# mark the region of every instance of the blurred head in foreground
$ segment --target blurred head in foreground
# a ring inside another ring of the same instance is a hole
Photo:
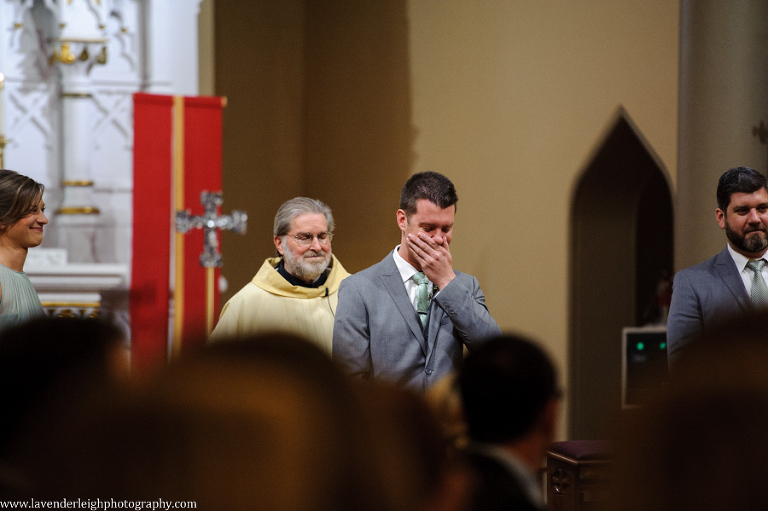
[[[360,425],[356,399],[346,380],[323,351],[303,339],[281,335],[270,335],[222,343],[170,366],[156,380],[128,396],[94,402],[91,408],[52,432],[56,439],[35,467],[38,495],[56,498],[68,496],[156,499],[195,501],[200,509],[239,510],[340,510],[377,509],[376,487],[367,482],[366,438]]]
[[[768,462],[768,441],[765,434],[765,425],[768,421],[768,336],[766,329],[768,314],[762,313],[734,319],[708,331],[689,348],[677,363],[668,387],[641,407],[625,425],[622,437],[620,486],[615,494],[626,510],[691,511],[705,509],[734,510],[751,510],[764,509],[763,477],[759,467]]]

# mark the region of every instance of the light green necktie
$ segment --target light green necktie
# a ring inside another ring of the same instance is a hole
[[[762,275],[762,268],[766,265],[766,261],[763,259],[755,261],[749,261],[746,266],[753,271],[751,290],[751,299],[756,308],[765,308],[768,304],[768,288]]]
[[[417,310],[421,322],[422,328],[425,328],[427,320],[430,300],[430,284],[428,279],[423,272],[415,273],[412,278],[418,285],[417,306]]]

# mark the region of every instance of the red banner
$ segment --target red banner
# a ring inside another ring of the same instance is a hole
[[[203,252],[203,231],[196,228],[185,234],[175,233],[176,212],[187,209],[194,215],[204,215],[204,208],[200,202],[201,191],[221,191],[221,150],[223,97],[176,97],[138,93],[134,95],[134,148],[133,241],[132,275],[130,299],[132,367],[140,374],[166,363],[169,353],[177,354],[205,342],[215,312],[219,310],[218,269],[202,268],[199,255]],[[171,317],[171,302],[175,310]]]
[[[144,94],[134,94],[134,164],[133,219],[133,249],[130,300],[131,332],[131,360],[133,368],[142,371],[166,360],[168,351],[170,289],[170,266],[172,231],[172,112],[173,98],[169,96],[155,96]]]
[[[204,216],[205,210],[200,200],[202,191],[222,191],[221,165],[222,115],[223,101],[218,97],[185,97],[184,102],[184,205],[178,210],[189,209],[193,215]],[[196,229],[184,234],[184,266],[183,270],[184,292],[184,310],[182,326],[183,337],[182,343],[188,346],[203,344],[209,335],[207,322],[202,320],[210,316],[212,306],[214,311],[219,311],[219,283],[220,269],[212,269],[213,275],[207,275],[207,269],[201,266],[199,258],[204,246],[204,237],[202,229]],[[213,304],[205,300],[211,290],[208,284],[213,279]],[[219,243],[222,236],[218,233]]]

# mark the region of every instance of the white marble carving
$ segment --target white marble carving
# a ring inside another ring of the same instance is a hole
[[[72,286],[87,294],[82,299],[109,296],[110,307],[127,319],[127,291],[130,281],[132,221],[133,92],[193,95],[198,93],[197,17],[201,0],[0,0],[0,72],[5,75],[4,123],[6,131],[5,166],[30,176],[46,185],[45,198],[50,221],[42,248],[31,250],[26,270],[41,293],[70,292]],[[47,249],[65,250],[65,264],[50,252],[44,257],[32,254]],[[60,214],[68,208],[93,208],[90,213]]]

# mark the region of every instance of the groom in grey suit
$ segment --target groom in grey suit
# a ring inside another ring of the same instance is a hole
[[[403,187],[396,217],[401,233],[401,243],[379,263],[344,280],[339,289],[339,297],[334,326],[332,353],[333,359],[354,376],[381,379],[424,391],[443,376],[459,368],[462,361],[464,345],[470,350],[479,343],[501,332],[486,307],[484,296],[475,277],[453,270],[450,246],[458,197],[450,180],[437,172],[422,172],[412,176]]]
[[[716,256],[700,264],[680,271],[675,275],[667,329],[667,346],[670,366],[674,365],[690,342],[714,325],[736,315],[748,313],[756,308],[755,304],[766,291],[766,279],[768,272],[764,262],[760,262],[768,249],[768,181],[761,173],[746,167],[738,167],[726,171],[721,177],[718,184],[716,217],[719,227],[725,230],[728,242],[726,248]]]

